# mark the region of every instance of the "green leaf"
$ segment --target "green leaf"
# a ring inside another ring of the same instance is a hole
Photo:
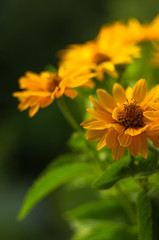
[[[87,203],[84,204],[68,212],[67,215],[70,219],[82,220],[91,219],[109,219],[109,220],[114,218],[117,219],[126,219],[126,216],[122,208],[122,207],[117,200],[113,197],[107,197],[106,199],[102,200],[95,201]]]
[[[51,73],[57,73],[57,68],[50,64],[49,64],[45,66],[45,70]]]
[[[72,134],[68,142],[68,144],[73,150],[80,151],[87,149],[87,141],[85,137],[85,134],[82,132],[76,132]]]
[[[152,212],[150,199],[145,190],[141,190],[143,191],[140,191],[137,197],[137,214],[138,226],[138,230],[139,240],[152,240]]]
[[[43,174],[35,181],[33,185],[29,190],[26,196],[20,212],[18,216],[19,220],[23,219],[34,206],[42,199],[54,190],[56,189],[65,183],[68,182],[74,178],[85,173],[86,172],[90,171],[90,169],[89,165],[83,162],[75,162],[75,163],[63,165],[56,168],[48,168],[51,170],[46,171],[45,169],[44,174]]]
[[[100,189],[107,189],[113,186],[118,180],[132,176],[139,175],[148,175],[152,174],[157,171],[158,171],[159,167],[157,163],[157,158],[154,158],[144,159],[140,157],[137,158],[132,160],[133,159],[125,158],[121,159],[119,162],[115,162],[98,178],[93,185],[93,187]]]
[[[159,220],[159,191],[155,191],[153,192],[152,192],[150,196],[151,200],[152,210],[153,231],[153,240],[158,240],[159,238],[159,230],[158,226]]]
[[[131,227],[128,225],[121,223],[113,222],[109,222],[103,221],[101,222],[92,222],[84,223],[86,224],[82,227],[79,227],[78,231],[77,232],[71,239],[72,240],[121,240],[125,239],[134,240],[136,239],[136,231],[135,227]]]

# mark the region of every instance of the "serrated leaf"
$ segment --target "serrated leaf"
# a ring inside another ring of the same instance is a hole
[[[141,190],[143,191],[140,191],[137,197],[137,214],[138,226],[138,230],[139,240],[152,240],[152,212],[150,199],[145,190]]]
[[[132,176],[138,175],[147,175],[152,174],[157,171],[158,171],[159,167],[157,163],[158,163],[156,158],[154,159],[149,159],[137,158],[133,160],[132,160],[128,158],[124,158],[119,161],[120,162],[115,162],[98,178],[93,185],[93,187],[100,189],[107,189],[113,186],[118,180]]]
[[[29,190],[26,196],[20,212],[17,219],[21,220],[25,217],[34,206],[42,199],[54,190],[58,188],[60,186],[69,181],[75,177],[79,175],[81,175],[90,170],[89,165],[83,162],[75,162],[75,163],[63,165],[56,168],[53,168],[47,171],[44,171],[44,174],[40,176]]]

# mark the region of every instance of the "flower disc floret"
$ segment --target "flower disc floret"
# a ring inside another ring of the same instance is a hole
[[[128,101],[127,99],[127,103],[124,103],[122,108],[118,113],[117,117],[120,124],[126,128],[126,129],[130,127],[133,128],[139,128],[144,126],[145,125],[143,121],[143,111],[141,107],[137,104],[137,101],[133,101],[129,102]]]

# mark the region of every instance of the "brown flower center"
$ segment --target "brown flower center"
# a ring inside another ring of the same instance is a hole
[[[110,57],[106,55],[101,53],[97,53],[94,57],[93,61],[96,65],[100,65],[102,63],[106,61],[110,61],[112,59]]]
[[[143,111],[139,105],[137,105],[137,101],[133,101],[129,103],[128,100],[126,104],[123,104],[123,109],[120,111],[119,111],[117,116],[119,123],[125,127],[126,128],[130,128],[128,127],[135,128],[139,128],[144,126],[145,125],[143,121]]]
[[[48,88],[51,92],[55,90],[56,87],[58,87],[60,82],[61,82],[61,78],[59,76],[55,75],[54,75],[50,77],[49,86]]]

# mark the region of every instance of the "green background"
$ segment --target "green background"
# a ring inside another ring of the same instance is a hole
[[[36,116],[32,119],[28,118],[27,111],[20,113],[17,109],[17,100],[12,98],[12,92],[17,91],[18,87],[17,79],[27,71],[41,72],[49,64],[57,65],[56,52],[64,48],[69,44],[76,43],[81,43],[93,39],[96,35],[102,24],[119,20],[126,20],[131,17],[135,17],[141,21],[151,21],[158,13],[159,5],[158,1],[116,0],[109,1],[99,0],[37,0],[4,0],[0,2],[0,77],[1,81],[0,122],[0,239],[5,240],[45,239],[68,240],[71,233],[67,224],[63,216],[63,212],[71,207],[83,202],[83,192],[78,192],[73,196],[65,194],[60,189],[44,200],[36,207],[33,210],[23,222],[18,222],[16,218],[25,194],[27,190],[31,185],[34,180],[49,162],[58,155],[70,151],[66,143],[72,131],[72,130],[64,119],[55,103],[45,109],[40,110]],[[76,103],[72,102],[71,108],[75,113],[78,122],[83,121],[76,107]],[[87,192],[87,198],[91,200],[91,193]]]

